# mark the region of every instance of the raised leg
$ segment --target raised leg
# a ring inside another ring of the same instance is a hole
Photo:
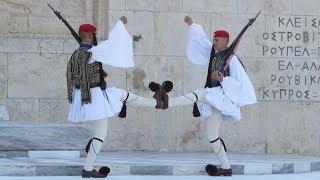
[[[156,105],[157,104],[155,99],[151,98],[145,98],[137,95],[133,93],[129,93],[129,97],[128,94],[128,92],[124,90],[121,91],[123,91],[123,95],[122,96],[121,101],[125,101],[126,99],[126,104],[135,107],[155,107]],[[128,95],[128,99],[127,97]]]
[[[193,103],[197,101],[201,101],[205,100],[206,91],[204,90],[196,90],[191,93],[185,94],[185,95],[169,99],[169,107],[182,106],[189,105],[193,105]]]

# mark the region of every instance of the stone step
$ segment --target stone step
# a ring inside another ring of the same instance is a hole
[[[80,151],[28,151],[28,157],[32,159],[69,159],[80,158]]]
[[[0,151],[19,151],[42,150],[82,150],[85,146],[92,135],[92,130],[89,125],[83,125],[61,124],[54,124],[34,122],[24,122],[4,121],[0,121]]]
[[[176,153],[154,152],[102,152],[99,156],[95,165],[98,167],[105,166],[109,166],[111,170],[111,175],[177,175],[181,176],[196,175],[205,175],[204,168],[207,163],[218,164],[218,161],[213,153]],[[280,174],[286,174],[301,173],[313,171],[320,171],[320,158],[294,155],[277,155],[255,154],[229,154],[228,156],[234,172],[234,174],[241,175]],[[85,161],[85,157],[70,159],[58,159],[40,158],[34,159],[22,155],[20,156],[6,156],[2,155],[0,161],[0,176],[79,176]]]

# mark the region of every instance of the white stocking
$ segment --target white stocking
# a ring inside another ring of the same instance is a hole
[[[207,135],[210,141],[217,140],[215,139],[219,138],[219,130],[221,122],[222,116],[221,112],[215,109],[213,109],[213,115],[209,118],[207,119],[206,124],[207,131]],[[226,152],[222,143],[221,140],[218,140],[213,143],[210,143],[210,145],[213,150],[216,154],[221,164],[221,168],[226,169],[230,169],[231,167],[228,161],[226,154]]]
[[[157,104],[155,99],[153,98],[145,98],[132,93],[129,93],[129,96],[127,100],[126,99],[126,104],[135,107],[155,107],[156,105]],[[121,90],[123,91],[121,101],[125,101],[126,97],[127,99],[128,92],[125,91],[125,90]]]
[[[192,92],[194,93],[189,93],[182,96],[173,98],[169,98],[169,107],[182,106],[189,105],[193,105],[193,104],[197,99],[195,95],[196,94],[198,98],[198,101],[202,101],[205,100],[206,91],[204,90],[196,90]]]
[[[85,166],[84,164],[84,169],[87,171],[92,171],[94,163],[98,155],[99,154],[103,143],[98,140],[93,139],[88,153],[86,159]],[[106,119],[102,120],[98,120],[94,121],[94,138],[100,138],[103,142],[107,134],[108,126],[108,120]]]

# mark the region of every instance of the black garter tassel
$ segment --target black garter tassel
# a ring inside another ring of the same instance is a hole
[[[197,97],[196,93],[193,92],[194,96],[195,94],[196,100],[194,103],[193,108],[193,116],[196,117],[200,117],[201,116],[197,103],[198,99],[198,95]]]
[[[127,97],[126,98],[123,102],[123,105],[121,110],[119,114],[118,113],[118,117],[123,118],[125,118],[127,113],[127,108],[126,101],[128,100],[129,94],[130,93],[127,93]]]

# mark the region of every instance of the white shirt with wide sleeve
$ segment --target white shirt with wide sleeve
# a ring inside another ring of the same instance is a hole
[[[230,69],[230,76],[224,77],[222,82],[221,83],[223,89],[226,96],[233,102],[239,106],[242,106],[257,103],[255,91],[251,82],[244,68],[237,57],[237,56],[233,55],[231,59],[229,67]]]
[[[208,38],[207,37],[202,27],[198,24],[193,23],[188,27],[187,34],[187,38],[186,55],[189,61],[190,61],[195,64],[202,65],[206,65],[209,63],[210,53],[211,55],[212,44]]]
[[[118,20],[118,21],[112,30],[109,34],[107,40],[101,42],[96,46],[92,47],[89,51],[93,52],[92,53],[91,61],[89,62],[96,61],[97,61],[110,66],[125,68],[133,67],[134,65],[133,57],[132,38],[125,28],[125,26],[121,20]]]

